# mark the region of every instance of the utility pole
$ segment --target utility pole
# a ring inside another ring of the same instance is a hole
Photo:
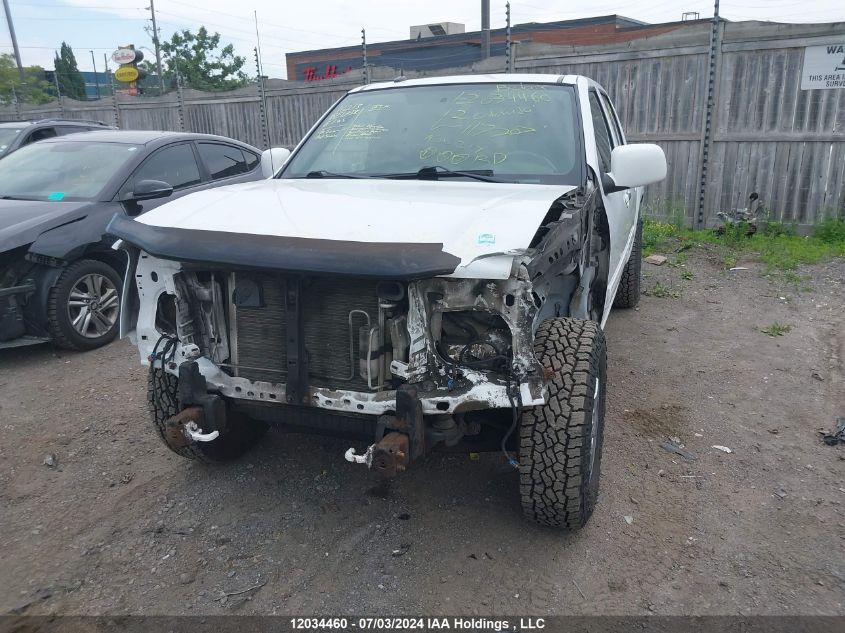
[[[164,87],[162,70],[159,37],[159,31],[157,27],[156,17],[154,4],[154,0],[150,0],[150,5],[148,8],[151,12],[151,16],[153,32],[153,39],[156,61],[156,66],[159,80],[160,94],[164,94]]]
[[[5,14],[9,32],[13,47],[14,54],[21,81],[24,81],[24,73],[18,44],[12,18],[9,4],[9,0],[3,0]]]
[[[97,97],[98,101],[101,97],[99,78],[97,72],[95,59],[93,49],[89,52],[91,53],[92,63],[94,71],[94,75],[96,88]]]
[[[487,59],[490,55],[490,4],[489,0],[481,0],[481,59]]]

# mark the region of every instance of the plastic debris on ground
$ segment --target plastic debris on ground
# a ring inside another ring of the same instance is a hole
[[[668,452],[676,454],[688,460],[696,460],[697,458],[694,454],[678,445],[670,441],[663,441],[659,446]]]
[[[838,417],[836,420],[836,429],[831,433],[820,432],[823,443],[830,446],[834,446],[841,443],[845,444],[845,417]]]

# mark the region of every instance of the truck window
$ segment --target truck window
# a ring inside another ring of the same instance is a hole
[[[589,93],[589,99],[595,139],[601,169],[604,174],[610,172],[611,157],[611,153],[613,146],[613,137],[599,102],[597,93],[592,90]]]
[[[601,101],[605,111],[610,121],[615,140],[614,146],[625,144],[624,137],[618,117],[614,108],[609,98],[606,94],[600,92]]]

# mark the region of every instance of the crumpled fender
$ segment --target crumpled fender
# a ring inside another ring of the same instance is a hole
[[[40,234],[30,246],[29,251],[34,254],[70,261],[76,259],[83,254],[87,247],[93,243],[102,242],[104,247],[108,248],[112,240],[105,239],[105,225],[103,216],[96,216],[86,215],[48,230]]]

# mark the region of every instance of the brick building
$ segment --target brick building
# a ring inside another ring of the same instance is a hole
[[[454,33],[455,27],[463,28],[453,23],[441,23],[449,26],[452,34],[419,36],[421,27],[411,27],[411,32],[419,35],[414,39],[367,44],[368,59],[371,64],[413,71],[421,71],[467,65],[479,61],[482,56],[480,31]],[[618,15],[543,23],[530,23],[514,25],[511,30],[512,41],[520,43],[563,45],[583,45],[624,42],[652,36],[683,27],[695,22],[676,22],[657,24],[648,24]],[[343,47],[295,52],[286,54],[287,73],[289,79],[317,81],[338,76],[362,66],[361,46]],[[506,35],[504,28],[491,29],[491,56],[504,56]],[[435,24],[424,26],[423,33],[449,32]]]

